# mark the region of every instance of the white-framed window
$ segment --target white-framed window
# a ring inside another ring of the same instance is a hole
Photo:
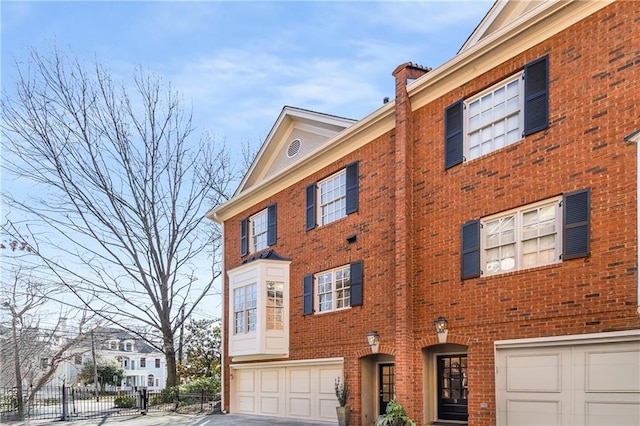
[[[133,350],[133,343],[131,342],[126,342],[124,346],[124,350],[128,352],[132,352]]]
[[[346,169],[341,171],[318,183],[318,189],[319,221],[320,225],[325,225],[342,218],[346,216]]]
[[[267,292],[266,308],[267,322],[267,330],[283,330],[284,324],[284,283],[280,282],[267,282],[266,288]]]
[[[149,387],[153,387],[155,382],[155,379],[153,374],[149,374],[147,379],[147,384]]]
[[[114,340],[113,340],[109,342],[109,349],[112,350],[117,350],[118,346],[118,342]]]
[[[469,161],[514,143],[523,138],[523,122],[524,84],[521,71],[498,84],[465,101],[465,122],[466,136],[465,156]]]
[[[255,283],[234,289],[234,329],[236,334],[242,334],[255,332],[257,323],[257,286]]]
[[[142,368],[146,368],[146,359],[145,357],[141,357],[140,360],[140,367]]]
[[[562,227],[562,218],[561,197],[533,204],[482,219],[481,224],[481,265],[485,275],[491,275],[556,263],[560,262]]]
[[[350,277],[350,268],[348,264],[347,266],[338,268],[320,273],[315,275],[316,312],[322,313],[344,309],[350,307],[350,288],[351,284]]]
[[[155,361],[155,368],[160,368],[161,362],[162,361],[158,358],[156,358]]]
[[[268,213],[266,208],[258,213],[249,218],[250,244],[250,251],[253,253],[265,249],[268,245],[267,243]]]

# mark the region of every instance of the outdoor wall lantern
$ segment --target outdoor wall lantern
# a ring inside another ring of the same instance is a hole
[[[447,325],[447,321],[444,317],[440,316],[434,321],[434,325],[438,338],[439,343],[446,343],[447,339],[448,332]]]
[[[378,353],[379,343],[379,336],[377,332],[378,331],[371,331],[367,333],[367,340],[370,347],[371,347],[372,353]]]

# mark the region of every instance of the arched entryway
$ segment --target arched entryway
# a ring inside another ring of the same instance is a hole
[[[424,406],[426,423],[437,422],[441,424],[459,424],[468,420],[468,396],[467,379],[468,375],[467,346],[456,344],[439,344],[423,348],[424,394]]]
[[[362,375],[361,378],[361,403],[362,409],[361,424],[365,426],[374,425],[379,414],[384,411],[387,402],[394,398],[395,394],[395,357],[392,355],[379,353],[377,354],[371,354],[360,358]]]

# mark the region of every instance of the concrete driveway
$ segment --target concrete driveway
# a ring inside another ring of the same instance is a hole
[[[326,426],[336,426],[338,421],[334,423],[318,422],[311,422],[293,419],[278,418],[235,414],[217,414],[201,415],[166,413],[150,413],[146,415],[126,416],[114,416],[87,420],[53,421],[37,420],[7,423],[11,426],[100,426],[104,425],[121,426],[230,426],[234,425],[285,426],[307,425]]]

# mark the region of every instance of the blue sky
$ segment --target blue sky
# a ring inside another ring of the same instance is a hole
[[[227,2],[217,1],[124,1],[120,2],[90,1],[59,2],[55,1],[4,1],[0,3],[2,47],[2,88],[9,91],[15,75],[14,61],[24,62],[30,48],[46,53],[55,45],[84,61],[97,61],[108,67],[116,79],[128,79],[136,66],[158,74],[178,91],[192,108],[197,131],[209,133],[232,149],[248,141],[255,150],[265,138],[284,106],[288,105],[355,119],[363,118],[381,106],[384,96],[394,97],[394,84],[391,72],[400,64],[409,61],[434,68],[453,57],[492,5],[493,1],[449,1],[374,2],[244,1]]]

